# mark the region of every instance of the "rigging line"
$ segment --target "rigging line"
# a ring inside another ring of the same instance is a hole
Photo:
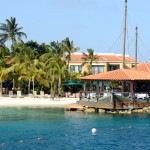
[[[132,51],[131,48],[132,50],[132,45],[134,38],[130,36],[129,31],[128,29],[127,31],[127,49],[126,49],[129,55],[129,56],[133,55]]]
[[[107,51],[108,53],[111,49],[112,51],[112,49],[114,46],[114,44],[115,46],[117,42],[120,38],[123,33],[123,30],[119,35],[118,37],[113,43],[110,48],[109,47]]]
[[[140,56],[145,62],[147,60],[146,57],[145,58],[143,54],[145,54],[139,50],[139,45],[138,47],[138,53],[139,53],[141,54],[137,56]],[[143,45],[145,50],[146,48],[147,50],[148,53],[149,51],[144,45],[144,44],[138,34],[138,38]],[[131,42],[133,42],[134,38],[130,38],[132,39]],[[150,55],[149,53],[148,57]],[[145,56],[147,56],[146,54]]]
[[[133,19],[131,19],[129,13],[128,14],[128,20],[129,24],[134,30],[135,27],[133,23]],[[131,24],[132,25],[130,25],[130,24]]]
[[[122,54],[122,40],[120,37],[120,41],[119,39],[117,44],[116,42],[116,49],[119,54]]]
[[[147,56],[147,55],[144,55],[144,53],[139,50],[139,48],[138,48],[138,53],[140,53],[140,55],[139,55],[141,57],[141,55],[144,61],[147,61],[147,60],[145,56]],[[144,44],[138,34],[138,42],[140,40],[140,42],[143,44],[144,49],[148,49],[144,46]],[[148,51],[147,51],[148,52]],[[149,56],[149,55],[148,56]]]
[[[121,39],[122,34],[123,36],[123,22],[122,20],[122,24],[120,28],[120,33],[116,40],[114,41],[112,45],[108,48],[106,52],[110,52],[113,48],[115,44],[116,45],[119,40],[120,39]],[[123,20],[125,19],[123,18],[122,18]]]
[[[140,37],[138,35],[138,37],[140,41],[143,45],[143,46],[146,51],[146,53],[147,51],[150,56],[150,51],[149,53],[150,50],[147,48],[146,47],[144,44],[144,43]]]
[[[143,55],[144,53],[139,50],[139,45],[137,49],[137,50],[139,54],[138,57],[139,58],[139,55],[145,62],[147,60],[145,56]],[[139,37],[138,38],[139,40]],[[138,59],[138,60],[139,60],[140,59]]]
[[[128,13],[128,27],[132,27],[134,30],[135,26],[134,24],[136,24],[134,22],[136,21],[132,21],[134,20],[132,16],[132,19],[131,18],[129,10]],[[129,43],[129,38],[128,40],[129,44],[128,42],[128,48],[129,48],[131,48],[132,47],[134,49],[131,45],[133,44],[129,45],[131,43],[133,43],[134,39],[135,38],[131,38],[131,41]],[[128,37],[130,36],[129,34],[130,30],[129,32],[130,28],[128,28]],[[129,52],[132,52],[130,51],[132,50],[129,51],[130,50],[128,49],[128,53]]]
[[[147,60],[146,57],[144,57],[143,53],[139,50],[139,46],[138,49],[138,53],[139,53],[141,54],[137,56],[139,56],[146,61]],[[134,38],[131,38],[130,44],[132,41],[133,43]],[[132,55],[129,50],[128,48],[129,54],[130,55]],[[134,51],[134,48],[133,49]],[[133,55],[134,55],[134,54],[133,53]]]
[[[143,48],[145,49],[141,52],[140,50],[141,54],[140,52],[141,55],[140,56],[142,55],[143,61],[147,61],[146,62],[150,61],[149,59],[150,59],[149,57],[149,51],[145,50],[147,51],[144,50],[148,48]],[[147,52],[148,54],[147,54],[143,52]]]
[[[135,39],[129,36],[127,37],[129,37],[128,40],[128,50],[127,48],[128,53],[130,56],[134,54],[132,53],[134,49],[132,45],[132,44],[134,40]]]
[[[129,33],[127,29],[126,32],[127,33],[127,38],[126,39],[127,39],[127,43],[126,44],[127,44],[127,49],[126,50],[127,50],[130,56],[130,52],[129,52]],[[127,28],[128,29],[128,28]]]
[[[143,54],[145,54],[139,50],[138,49],[138,53],[141,55],[139,55],[143,60],[147,62],[147,60],[144,56]]]

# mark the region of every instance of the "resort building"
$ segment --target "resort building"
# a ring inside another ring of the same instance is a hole
[[[98,57],[98,60],[94,61],[92,64],[92,74],[99,73],[107,72],[113,70],[120,69],[122,68],[122,64],[123,58],[121,54],[101,53],[96,53],[98,54],[94,54]],[[88,62],[87,60],[87,62],[84,66],[83,64],[84,60],[83,59],[84,56],[83,53],[72,53],[71,56],[71,61],[69,65],[69,67],[71,71],[76,73],[81,72],[87,72],[88,70],[88,66],[87,68]],[[131,57],[128,55],[126,55],[125,58],[125,69],[132,68],[135,66],[135,59]]]

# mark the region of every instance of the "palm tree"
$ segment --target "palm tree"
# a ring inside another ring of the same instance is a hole
[[[10,57],[10,52],[9,48],[4,45],[4,46],[1,47],[0,45],[0,57],[5,57],[3,58],[7,57],[5,56]]]
[[[40,44],[42,45],[39,45],[38,52],[37,50],[38,53],[39,58],[41,55],[49,52],[50,50],[50,46],[44,43]]]
[[[5,58],[1,58],[0,61],[0,95],[2,95],[2,83],[8,79],[9,73],[13,71],[13,68],[11,67],[6,68],[6,59]]]
[[[5,39],[1,39],[0,42],[0,47],[4,48],[5,46],[4,42],[5,44]]]
[[[6,42],[4,41],[6,40],[2,39],[0,41],[0,56],[5,57],[5,56],[9,56],[10,55],[10,51],[9,51],[8,47],[6,47],[4,43]]]
[[[83,53],[83,57],[82,58],[83,62],[82,65],[88,64],[88,71],[90,75],[92,72],[92,66],[93,62],[95,62],[99,59],[97,55],[94,55],[94,50],[92,49],[87,49],[87,52],[89,53]]]
[[[40,59],[40,63],[42,67],[41,67],[44,73],[44,77],[47,81],[47,84],[48,82],[51,88],[51,95],[54,96],[55,92],[60,89],[56,88],[60,85],[61,85],[63,79],[65,78],[66,74],[66,69],[67,71],[66,67],[65,62],[61,60],[61,56],[60,58],[59,55],[61,53],[57,53],[61,51],[59,51],[58,44],[55,48],[55,46],[53,46],[53,50],[52,50],[48,53],[44,53],[46,54],[41,55]],[[58,49],[55,49],[57,46]],[[54,42],[53,44],[55,45]]]
[[[13,50],[14,43],[18,40],[22,42],[22,38],[23,36],[27,38],[27,35],[23,32],[20,31],[24,28],[22,27],[18,27],[18,24],[16,22],[16,18],[11,17],[9,21],[9,19],[6,19],[6,25],[5,23],[1,23],[0,27],[0,31],[1,29],[2,33],[0,33],[0,39],[3,41],[11,40],[12,42],[12,48]],[[14,85],[15,85],[14,80],[13,78],[13,89],[15,88]]]
[[[21,65],[21,69],[22,68],[20,72],[19,80],[22,80],[29,81],[29,85],[30,83],[31,82],[32,82],[33,88],[33,93],[34,95],[35,87],[35,81],[38,81],[42,79],[41,76],[43,74],[42,69],[41,71],[38,67],[39,61],[36,59],[33,60],[29,62],[31,63],[29,64],[26,62]],[[28,95],[30,90],[31,89],[28,89]]]
[[[50,88],[51,97],[53,98],[54,94],[55,90],[54,92],[55,83],[54,85],[57,74],[56,72],[57,70],[57,68],[53,66],[51,60],[55,58],[52,58],[50,53],[45,53],[47,54],[43,54],[40,58],[40,65],[43,72],[43,79],[45,80],[41,80],[40,83],[45,86],[47,87],[51,87]]]
[[[62,43],[57,42],[59,41],[56,42],[54,41],[50,43],[50,50],[53,56],[55,55],[56,57],[61,58],[63,57],[65,52],[64,51],[62,47]]]
[[[48,53],[49,52],[49,48],[50,46],[44,43],[43,42],[40,46],[36,41],[31,41],[33,40],[29,41],[26,43],[24,44],[27,46],[31,48],[35,53],[38,59],[41,55],[43,55],[41,54]]]
[[[113,91],[115,87],[116,89],[117,87],[118,86],[116,82],[112,81],[110,81],[108,83],[109,85],[112,89]]]
[[[60,85],[62,84],[62,80],[65,79],[66,75],[66,65],[60,60],[62,59],[56,58],[51,62],[54,64],[52,64],[56,69],[55,73],[55,77],[58,83],[58,94],[62,94],[60,92]]]
[[[14,46],[14,52],[16,55],[14,56],[12,61],[14,62],[14,67],[15,73],[17,76],[19,80],[20,80],[24,79],[22,80],[28,81],[28,95],[30,90],[30,84],[32,80],[34,83],[34,76],[33,78],[34,74],[33,76],[34,73],[38,75],[38,68],[35,67],[38,66],[38,61],[35,56],[35,51],[33,50],[28,46],[24,44],[20,43],[15,43]]]
[[[81,49],[79,48],[81,47],[74,47],[73,41],[70,41],[68,37],[66,39],[62,41],[62,47],[64,50],[64,52],[66,52],[67,68],[68,70],[69,68],[69,64],[71,60],[71,53],[75,52]]]
[[[6,25],[5,23],[1,23],[0,27],[0,31],[1,29],[2,33],[0,33],[0,39],[4,41],[11,40],[12,42],[12,46],[17,40],[18,39],[20,41],[22,41],[22,38],[23,36],[27,38],[27,35],[23,32],[20,31],[24,28],[22,27],[18,27],[18,24],[16,22],[16,18],[11,17],[9,21],[9,19],[6,19]]]

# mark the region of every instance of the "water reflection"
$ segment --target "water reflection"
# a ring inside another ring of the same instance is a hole
[[[29,120],[27,119],[32,120],[46,120],[55,118],[55,119],[59,118],[63,118],[62,117],[64,113],[64,109],[62,108],[1,108],[0,111],[0,120],[7,121],[12,121]]]

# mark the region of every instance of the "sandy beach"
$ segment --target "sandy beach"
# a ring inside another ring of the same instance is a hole
[[[55,98],[54,100],[50,98],[37,98],[25,97],[21,98],[13,97],[15,98],[9,97],[0,97],[0,107],[63,107],[67,104],[72,103],[77,103],[75,102],[79,100],[79,98]]]

